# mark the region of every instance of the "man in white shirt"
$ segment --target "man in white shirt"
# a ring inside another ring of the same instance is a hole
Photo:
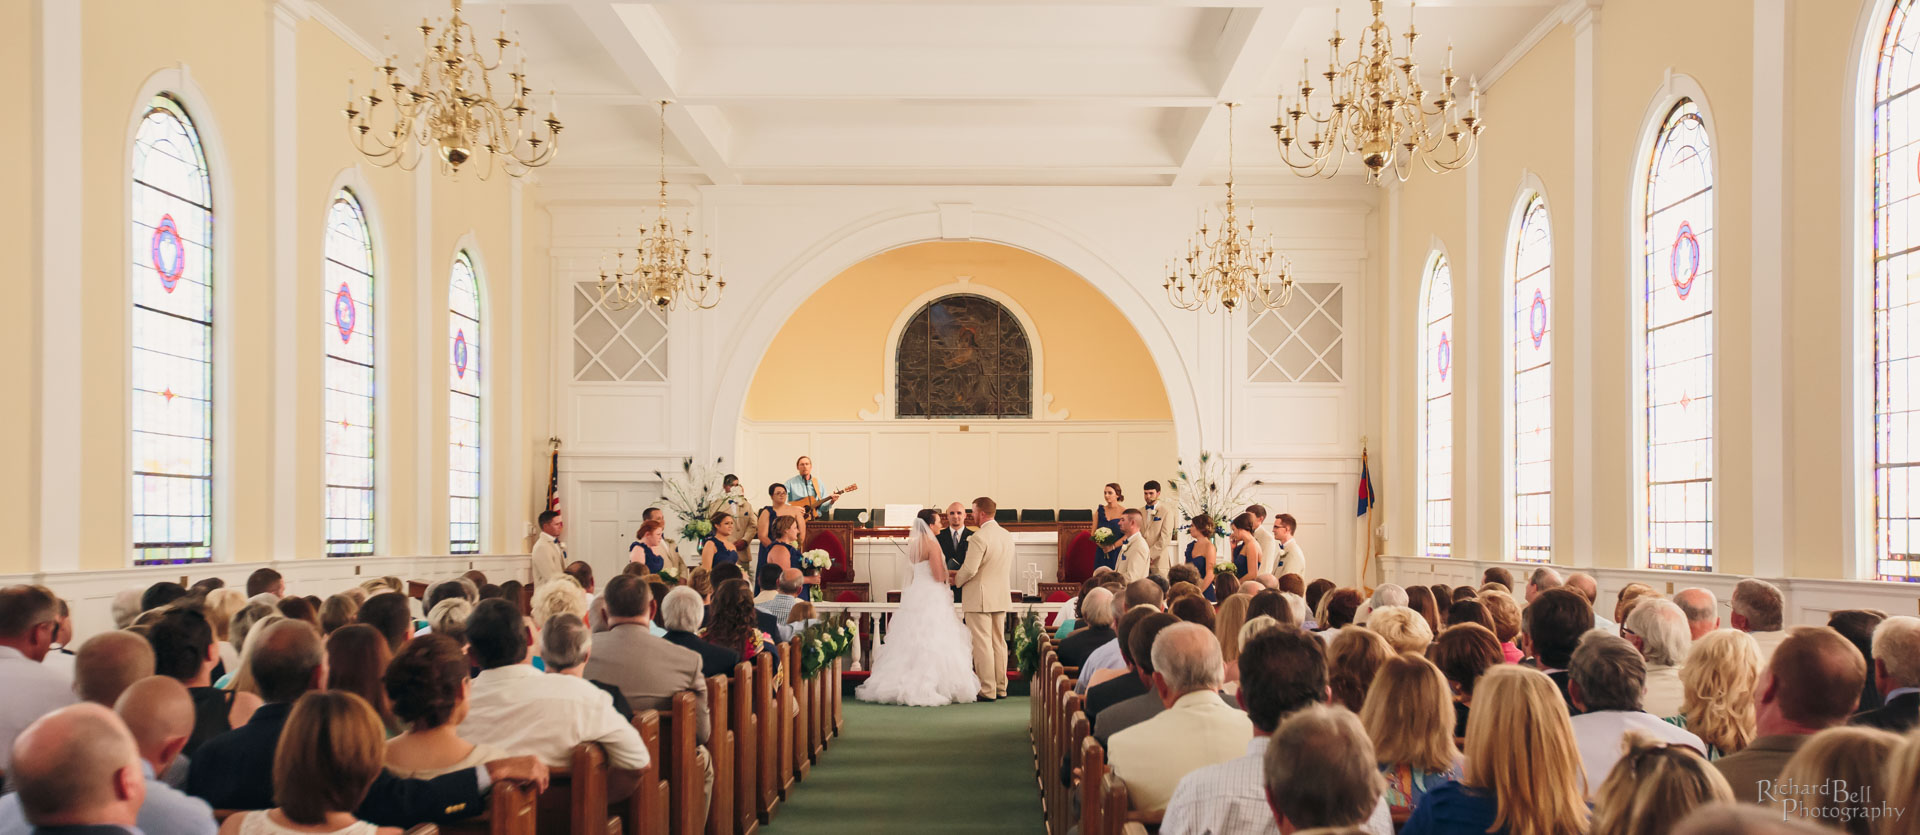
[[[1620,625],[1604,614],[1598,602],[1598,591],[1597,580],[1592,576],[1583,572],[1575,572],[1566,576],[1564,585],[1574,590],[1586,597],[1594,609],[1594,628],[1603,630],[1613,634],[1620,634]]]
[[[1116,547],[1118,555],[1117,569],[1125,581],[1130,583],[1144,579],[1149,575],[1152,567],[1152,558],[1149,547],[1140,532],[1143,518],[1142,512],[1137,509],[1129,508],[1120,516],[1119,523],[1122,538]]]
[[[1260,552],[1259,561],[1249,561],[1248,572],[1251,576],[1273,572],[1278,562],[1278,548],[1275,535],[1267,523],[1268,511],[1262,504],[1252,504],[1245,511],[1254,517],[1253,539]]]
[[[785,624],[789,613],[799,600],[798,596],[803,588],[803,574],[798,568],[788,568],[783,570],[778,583],[776,594],[766,602],[758,604],[756,608],[773,616],[778,624]]]
[[[1136,606],[1149,606],[1156,610],[1163,610],[1165,601],[1163,592],[1156,583],[1145,579],[1129,583],[1120,595],[1115,597],[1112,606],[1116,624]],[[1085,696],[1095,673],[1105,670],[1124,670],[1127,666],[1117,637],[1095,649],[1082,664],[1075,691]]]
[[[5,682],[6,699],[0,701],[0,772],[6,772],[13,740],[29,725],[42,716],[77,702],[68,676],[42,662],[52,647],[58,627],[58,599],[40,587],[17,585],[0,589],[0,682]]]
[[[534,583],[537,587],[563,574],[567,561],[566,549],[560,539],[564,532],[564,522],[557,511],[548,510],[541,513],[538,518],[541,532],[531,550],[531,559]]]
[[[1304,551],[1295,535],[1297,520],[1291,514],[1281,513],[1276,515],[1272,530],[1275,545],[1279,551],[1277,565],[1262,574],[1282,575],[1291,574],[1305,575],[1307,561]]]
[[[1152,812],[1165,809],[1181,779],[1197,769],[1243,756],[1254,733],[1248,715],[1222,702],[1217,693],[1223,682],[1224,672],[1220,643],[1211,630],[1197,624],[1184,623],[1163,629],[1153,644],[1154,688],[1168,709],[1151,719],[1112,735],[1108,760],[1115,774],[1126,782],[1134,810]]]
[[[1572,717],[1572,726],[1585,773],[1587,798],[1591,801],[1623,753],[1623,742],[1627,732],[1638,732],[1669,744],[1687,745],[1706,757],[1708,747],[1694,734],[1669,723],[1642,709],[1642,693],[1645,681],[1645,664],[1640,654],[1624,639],[1595,629],[1585,634],[1574,652],[1569,677],[1569,693],[1579,714]]]
[[[1731,627],[1748,633],[1755,640],[1763,665],[1787,635],[1783,628],[1784,601],[1781,591],[1773,584],[1757,579],[1749,578],[1740,581],[1736,586],[1731,601]]]
[[[1680,714],[1684,690],[1679,673],[1690,650],[1692,641],[1685,613],[1670,600],[1647,597],[1639,599],[1627,616],[1621,636],[1641,653],[1646,665],[1643,709],[1658,718]]]
[[[1688,588],[1675,593],[1672,600],[1686,615],[1691,638],[1697,640],[1707,633],[1719,628],[1720,619],[1717,607],[1717,599],[1712,591],[1702,588]]]
[[[461,737],[471,742],[534,755],[550,767],[566,767],[576,744],[595,741],[605,749],[611,767],[638,771],[650,763],[649,753],[637,732],[614,708],[610,696],[583,678],[570,675],[544,675],[530,665],[528,628],[518,610],[504,600],[483,600],[466,623],[470,655],[483,670],[471,683],[468,714],[459,729]],[[545,647],[548,667],[564,671],[583,666],[590,651],[589,634],[583,624],[568,645]]]

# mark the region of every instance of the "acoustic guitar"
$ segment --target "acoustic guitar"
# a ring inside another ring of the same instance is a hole
[[[803,498],[791,501],[790,504],[801,508],[805,519],[812,520],[817,517],[819,506],[844,494],[856,491],[860,488],[857,483],[848,485],[824,498],[816,496]]]

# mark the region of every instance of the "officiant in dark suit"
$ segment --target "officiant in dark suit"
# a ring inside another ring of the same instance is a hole
[[[962,503],[956,502],[949,506],[941,518],[943,526],[936,536],[942,550],[949,573],[957,572],[964,560],[968,540],[972,534],[966,526],[966,511]],[[956,603],[960,598],[960,592],[957,586],[954,590]]]

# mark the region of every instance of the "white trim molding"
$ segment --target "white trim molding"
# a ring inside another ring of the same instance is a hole
[[[82,460],[83,390],[76,382],[82,378],[84,287],[72,277],[72,266],[84,262],[83,206],[84,172],[81,152],[83,131],[83,0],[39,0],[36,16],[39,83],[34,123],[38,126],[35,205],[41,221],[37,253],[38,349],[35,387],[37,434],[34,463],[37,488],[34,492],[36,527],[28,545],[43,570],[69,570],[79,568],[83,499],[80,468],[73,464]]]

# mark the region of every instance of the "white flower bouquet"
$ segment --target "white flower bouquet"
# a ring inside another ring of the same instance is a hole
[[[830,568],[832,564],[831,558],[824,549],[813,549],[801,553],[801,568],[818,571]]]
[[[1230,560],[1224,560],[1219,562],[1217,560],[1213,567],[1216,574],[1238,574],[1238,566]]]
[[[1095,527],[1091,533],[1091,538],[1095,544],[1103,548],[1111,544],[1115,539],[1115,534],[1113,530],[1103,527]]]

